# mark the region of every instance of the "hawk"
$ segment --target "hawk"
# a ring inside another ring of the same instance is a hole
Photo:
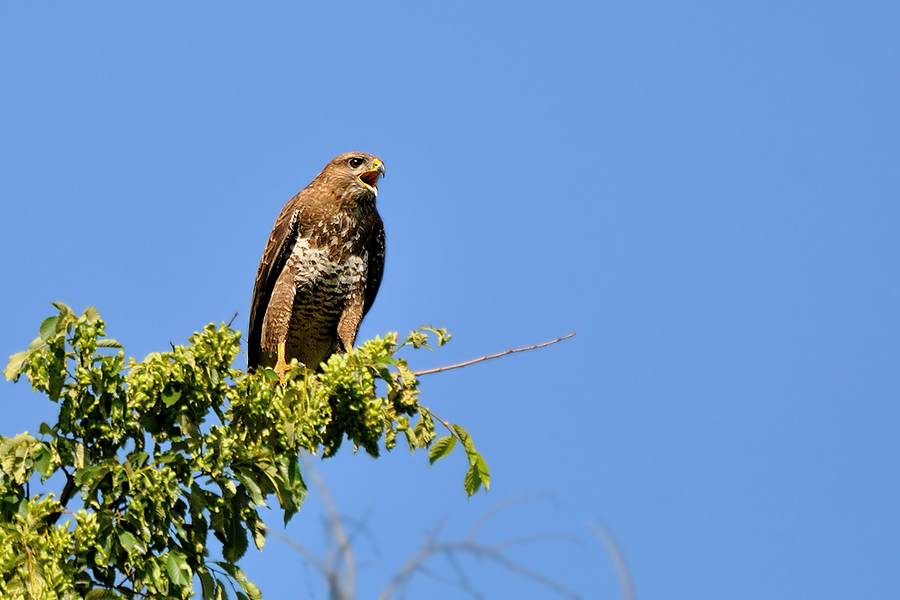
[[[251,305],[248,341],[248,371],[253,372],[258,366],[274,368],[282,379],[293,358],[314,370],[333,353],[347,351],[352,347],[362,320],[372,305],[381,282],[385,256],[385,235],[382,221],[376,209],[377,183],[386,171],[380,158],[364,153],[344,153],[333,159],[309,185],[288,201],[277,218],[259,266]]]

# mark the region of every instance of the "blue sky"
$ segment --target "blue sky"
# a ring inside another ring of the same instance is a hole
[[[619,538],[641,598],[900,598],[900,481],[900,341],[900,5],[893,2],[759,2],[383,3],[345,2],[315,7],[291,3],[0,4],[0,249],[5,267],[0,304],[0,355],[25,349],[54,301],[99,308],[113,336],[138,358],[233,316],[244,331],[257,263],[277,213],[334,155],[355,149],[379,155],[388,167],[378,200],[387,233],[388,257],[382,290],[360,333],[361,339],[429,324],[449,328],[455,339],[442,350],[409,357],[421,370],[578,332],[575,338],[550,348],[423,379],[423,404],[468,428],[492,469],[492,491],[467,501],[461,485],[465,459],[457,455],[429,469],[426,456],[396,451],[377,461],[345,450],[317,466],[343,513],[364,520],[378,551],[360,538],[360,598],[372,597],[443,517],[448,538],[458,537],[497,503],[529,492],[553,494],[512,507],[486,530],[486,541],[546,532],[581,536],[584,545],[544,543],[514,549],[513,556],[588,598],[618,598],[616,571],[584,523],[602,520]],[[261,555],[252,550],[244,566],[269,599],[326,597],[314,574],[287,545],[272,538]],[[2,386],[2,435],[35,429],[54,407],[21,386]],[[483,562],[469,561],[465,569],[487,597],[550,598],[550,592]],[[322,546],[320,501],[313,497],[285,533],[315,549]],[[459,598],[462,590],[419,578],[410,597]]]

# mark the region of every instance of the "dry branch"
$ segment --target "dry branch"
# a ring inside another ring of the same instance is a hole
[[[552,345],[572,337],[577,334],[573,332],[567,335],[548,342],[521,348],[511,349],[492,355],[485,356],[458,364],[417,372],[413,373],[417,377],[464,367],[488,360],[501,357],[509,354],[527,351],[541,348]]]

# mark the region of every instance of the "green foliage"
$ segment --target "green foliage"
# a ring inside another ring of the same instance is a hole
[[[229,588],[237,598],[256,600],[261,594],[236,564],[252,543],[262,549],[267,529],[258,511],[275,497],[285,524],[299,511],[307,492],[300,470],[298,452],[333,456],[346,438],[373,456],[396,445],[398,431],[404,433],[410,449],[428,448],[431,463],[448,454],[459,440],[470,462],[464,485],[469,496],[490,484],[487,467],[465,430],[440,419],[418,403],[418,380],[396,351],[405,346],[428,347],[428,334],[434,334],[440,346],[451,337],[444,330],[421,328],[399,345],[395,334],[369,341],[347,354],[333,356],[314,374],[294,363],[283,385],[269,368],[251,376],[231,367],[239,350],[240,332],[210,325],[170,352],[152,353],[140,362],[126,358],[118,343],[105,337],[105,324],[94,307],[77,317],[69,307],[57,302],[58,314],[42,321],[38,337],[26,351],[12,355],[3,374],[14,381],[24,374],[35,389],[60,406],[57,423],[39,425],[40,440],[27,433],[0,439],[0,597],[13,599],[185,598],[192,595],[195,576],[200,581],[203,600],[227,598]],[[67,483],[59,496],[30,494],[29,485],[36,477],[43,481],[60,472]],[[209,533],[221,542],[222,561],[209,559]],[[434,419],[446,427],[450,435],[435,441]],[[65,505],[77,494],[84,508],[72,513]]]

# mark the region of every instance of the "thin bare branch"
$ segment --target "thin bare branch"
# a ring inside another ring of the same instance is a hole
[[[230,328],[233,322],[237,317],[239,313],[238,312],[237,310],[227,324],[227,327]]]
[[[604,525],[599,525],[589,522],[588,526],[599,540],[603,543],[611,557],[618,575],[622,591],[622,596],[623,600],[636,600],[636,594],[634,584],[623,552],[611,530]]]
[[[492,546],[481,544],[467,540],[435,543],[427,543],[394,576],[379,596],[380,600],[387,600],[394,594],[396,590],[407,585],[414,574],[423,572],[424,563],[433,557],[439,555],[445,555],[451,563],[456,560],[456,555],[468,555],[486,558],[498,564],[507,570],[520,576],[533,581],[551,590],[560,596],[576,600],[581,598],[578,594],[566,588],[557,582],[507,557],[502,551]],[[460,583],[460,587],[469,591],[470,587],[465,580]]]
[[[267,536],[270,535],[285,543],[297,551],[300,555],[317,569],[324,578],[328,579],[328,568],[313,552],[290,537],[275,529],[267,527]]]
[[[439,536],[447,517],[441,519],[425,539],[421,547],[394,575],[384,588],[379,598],[385,600],[394,597],[404,598],[414,574],[420,574],[456,586],[474,598],[482,598],[480,592],[474,587],[457,561],[458,557],[466,555],[487,559],[513,573],[542,585],[560,596],[572,599],[580,598],[577,594],[557,582],[509,558],[505,553],[508,549],[535,543],[556,542],[583,544],[579,537],[556,534],[539,534],[510,539],[494,543],[481,542],[477,538],[482,529],[494,518],[514,505],[537,497],[547,499],[555,504],[554,496],[547,494],[528,494],[506,500],[493,508],[473,525],[463,539],[458,540],[440,541]],[[454,580],[438,577],[427,567],[427,563],[439,556],[443,556],[449,563],[456,576]]]
[[[327,524],[330,532],[335,538],[337,546],[328,562],[326,578],[329,582],[331,592],[334,598],[351,599],[355,596],[356,569],[351,545],[334,501],[331,496],[330,491],[323,481],[307,456],[302,452],[300,456],[309,478],[318,489],[321,497],[323,506],[328,516]],[[344,562],[343,575],[340,563],[340,556]]]
[[[487,556],[508,570],[521,576],[544,586],[559,595],[574,600],[580,600],[581,596],[575,592],[568,589],[554,580],[526,567],[511,559],[501,552],[492,552]]]
[[[465,537],[459,539],[441,540],[447,517],[440,519],[426,536],[418,551],[394,574],[384,587],[378,598],[403,600],[409,595],[411,582],[417,575],[455,587],[470,597],[479,600],[484,597],[471,580],[460,560],[465,556],[486,560],[515,575],[527,579],[564,598],[576,600],[581,596],[553,579],[512,559],[507,554],[511,549],[549,542],[581,545],[581,538],[559,534],[535,534],[506,539],[491,543],[478,539],[485,527],[500,514],[516,504],[539,496],[555,504],[554,496],[546,494],[529,494],[510,499],[493,508],[472,526]],[[348,519],[339,514],[326,486],[306,455],[301,455],[306,475],[320,493],[327,516],[326,527],[334,543],[326,557],[317,557],[308,549],[280,532],[269,529],[270,533],[296,550],[324,577],[330,600],[351,600],[354,596],[357,565],[352,547],[354,539],[358,534],[369,536],[364,520],[348,524]],[[449,574],[442,574],[431,567],[442,557],[449,566]]]
[[[487,545],[487,546],[496,551],[502,551],[508,548],[525,546],[531,544],[535,544],[549,542],[554,542],[567,543],[578,546],[585,546],[584,540],[575,535],[547,533],[549,534],[536,534],[509,539]]]
[[[521,348],[511,349],[492,355],[485,356],[458,364],[417,372],[413,374],[417,377],[464,367],[484,361],[501,357],[509,354],[533,350],[549,346],[570,338],[577,334],[574,332],[567,335],[548,342]]]
[[[367,524],[373,510],[373,505],[370,505],[366,512],[362,517],[358,519],[341,514],[341,518],[348,527],[349,531],[348,536],[348,543],[352,546],[359,535],[363,536],[369,543],[377,557],[380,553],[377,541],[368,527]]]
[[[473,597],[479,600],[483,599],[484,597],[471,582],[471,581],[453,553],[448,553],[446,556],[448,563],[450,563],[453,570],[456,574],[459,587],[470,594]]]

